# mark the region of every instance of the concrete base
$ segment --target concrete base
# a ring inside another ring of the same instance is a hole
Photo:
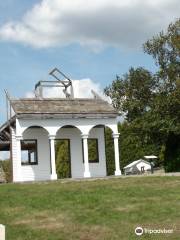
[[[53,174],[55,175],[51,175],[50,178],[52,180],[57,180],[57,174]]]
[[[16,183],[23,182],[21,178],[13,178],[13,183]]]
[[[90,178],[91,176],[90,172],[84,172],[84,178]]]
[[[118,170],[115,171],[115,176],[119,176],[122,175],[121,171],[120,170],[116,171]]]

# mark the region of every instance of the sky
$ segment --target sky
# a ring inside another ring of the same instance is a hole
[[[104,87],[110,85],[117,75],[122,75],[127,72],[130,67],[137,67],[142,66],[153,72],[156,68],[153,59],[148,55],[143,53],[142,44],[153,36],[166,29],[170,22],[174,21],[179,17],[180,9],[180,5],[179,0],[107,0],[93,0],[89,1],[81,0],[8,0],[4,1],[0,1],[0,107],[0,126],[6,119],[5,97],[4,90],[6,88],[12,97],[17,97],[32,96],[32,92],[35,84],[40,80],[47,80],[51,78],[48,75],[49,71],[56,67],[60,69],[73,80],[76,80],[77,94],[78,97],[89,97],[91,87],[99,93],[103,92]]]

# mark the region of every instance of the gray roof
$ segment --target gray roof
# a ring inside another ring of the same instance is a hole
[[[1,126],[0,127],[0,150],[5,150],[5,151],[10,149],[10,140],[11,136],[10,131],[10,126],[13,127],[15,126],[16,120],[14,115],[13,117],[12,117]]]
[[[118,114],[116,110],[107,102],[101,99],[87,99],[83,98],[67,99],[62,98],[58,99],[37,99],[33,98],[29,99],[25,98],[26,99],[11,100],[11,104],[14,111],[17,117],[21,118],[42,117],[52,117],[50,118],[62,117],[66,118],[67,117],[73,118],[74,117],[93,117],[97,118],[108,117],[116,117]]]

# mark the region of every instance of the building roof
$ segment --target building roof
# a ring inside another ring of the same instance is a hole
[[[140,162],[143,162],[150,165],[151,164],[143,159],[139,159],[139,160],[134,161],[126,166],[125,165],[124,169],[132,167],[136,165]]]
[[[101,99],[89,99],[81,98],[69,99],[65,98],[56,99],[58,98],[48,99],[39,99],[33,98],[29,99],[25,98],[26,99],[11,100],[11,105],[17,117],[21,118],[25,118],[28,117],[28,118],[36,116],[36,117],[40,116],[53,117],[71,117],[69,118],[78,117],[96,117],[94,118],[103,117],[116,117],[118,114],[116,110],[107,102]]]
[[[0,151],[9,151],[10,149],[10,140],[11,136],[10,131],[10,126],[13,127],[15,126],[15,116],[12,117],[1,126],[0,127]]]

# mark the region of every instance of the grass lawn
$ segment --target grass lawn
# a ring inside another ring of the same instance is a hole
[[[180,239],[180,177],[167,177],[136,177],[118,178],[90,181],[74,181],[61,182],[63,181],[28,184],[12,184],[0,185],[0,224],[6,224],[7,240],[90,240],[120,240],[143,239]],[[174,229],[174,234],[145,234],[139,237],[135,235],[134,230],[138,226],[154,229]]]

